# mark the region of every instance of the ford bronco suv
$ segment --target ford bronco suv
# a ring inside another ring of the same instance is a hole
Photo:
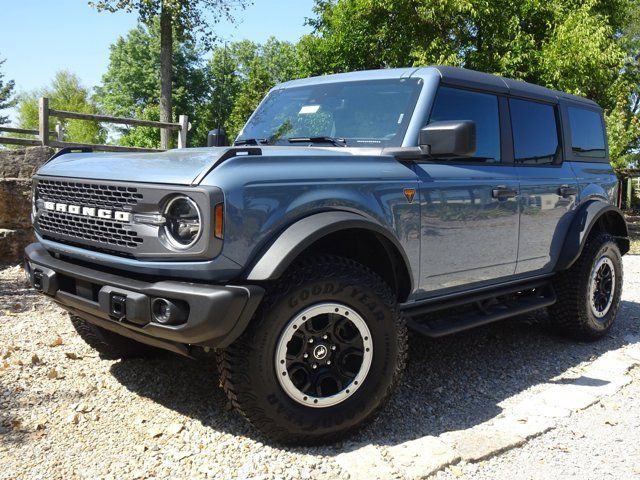
[[[547,88],[448,66],[358,72],[291,81],[271,89],[232,145],[152,153],[57,152],[34,176],[33,220],[38,242],[26,247],[25,270],[33,286],[68,310],[77,332],[104,356],[123,357],[161,348],[192,357],[201,349],[216,351],[221,383],[235,408],[259,429],[280,442],[305,443],[332,441],[371,420],[389,398],[405,365],[407,327],[433,338],[546,307],[551,328],[580,340],[595,340],[610,331],[618,310],[622,287],[622,257],[629,249],[627,226],[617,205],[617,180],[610,166],[602,111],[594,102]],[[223,135],[216,131],[211,142],[221,144]]]

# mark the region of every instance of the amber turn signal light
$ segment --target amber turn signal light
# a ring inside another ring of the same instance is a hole
[[[224,223],[224,203],[220,203],[215,206],[214,213],[214,236],[222,240],[224,231],[223,227]]]

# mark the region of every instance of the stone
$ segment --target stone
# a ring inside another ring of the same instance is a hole
[[[524,400],[510,408],[508,413],[521,417],[537,416],[551,418],[557,418],[568,417],[571,413],[570,409],[547,404],[541,396],[536,396]]]
[[[168,425],[165,431],[167,434],[171,435],[175,435],[179,433],[183,430],[184,426],[183,424],[177,423],[173,423],[169,425]]]
[[[54,148],[46,147],[31,147],[23,149],[14,149],[0,150],[0,179],[14,179],[18,178],[25,179],[30,179],[41,165],[45,163],[55,152]]]
[[[337,455],[335,459],[339,466],[343,468],[350,476],[350,480],[385,480],[396,477],[390,464],[386,461],[377,447],[373,445],[367,445],[360,448],[344,453]]]
[[[513,432],[499,430],[485,423],[483,423],[470,429],[445,433],[440,437],[446,442],[450,444],[457,452],[463,461],[470,462],[475,462],[480,461],[521,445],[526,441],[524,437]]]
[[[31,194],[32,184],[31,179],[15,179],[11,180],[0,180],[0,228],[7,229],[25,229],[31,227],[31,213],[32,209],[31,198]]]
[[[581,410],[597,402],[598,396],[595,392],[591,392],[572,384],[556,384],[534,396],[551,407],[565,409],[572,411]]]
[[[625,375],[632,366],[633,364],[628,357],[619,352],[609,352],[597,359],[589,366],[584,374],[597,378],[604,378],[597,375],[603,375],[607,378],[618,377]]]
[[[506,415],[497,418],[491,422],[491,426],[497,430],[504,432],[511,433],[522,437],[526,440],[542,434],[556,427],[556,423],[552,418],[538,416],[514,415]]]
[[[16,230],[0,229],[0,264],[15,264],[20,262],[23,257],[24,248],[30,243],[34,242],[35,238],[32,229],[20,230]]]
[[[460,456],[454,448],[436,437],[431,436],[427,436],[417,439],[408,441],[388,448],[387,452],[394,467],[407,479],[422,479],[427,477],[449,465],[453,464],[460,460]]]

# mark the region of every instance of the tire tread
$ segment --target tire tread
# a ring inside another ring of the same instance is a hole
[[[397,306],[396,298],[391,289],[380,277],[366,267],[350,259],[332,255],[316,255],[304,259],[295,264],[286,274],[273,284],[249,327],[239,339],[226,349],[217,352],[218,365],[221,385],[234,408],[256,428],[277,441],[284,443],[309,444],[320,444],[353,434],[371,421],[387,402],[400,379],[406,363],[407,353],[407,331],[405,319]],[[280,299],[302,284],[310,278],[345,278],[357,276],[359,282],[374,291],[393,313],[396,320],[398,351],[397,363],[390,385],[382,395],[382,399],[374,410],[364,421],[343,430],[338,434],[306,436],[293,436],[265,415],[252,391],[249,377],[244,373],[247,368],[247,359],[254,350],[253,334],[256,330],[256,325],[264,321],[266,312]]]

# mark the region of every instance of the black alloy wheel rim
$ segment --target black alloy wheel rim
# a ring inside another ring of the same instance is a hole
[[[592,271],[590,282],[590,306],[593,314],[599,319],[605,316],[611,308],[613,301],[616,285],[615,286],[616,277],[614,265],[609,257],[602,257],[596,263]]]
[[[335,405],[347,399],[360,388],[370,368],[373,352],[373,344],[368,326],[361,316],[352,308],[336,303],[323,303],[312,306],[297,314],[286,326],[279,339],[276,349],[276,374],[281,385],[288,396],[297,402],[309,406],[319,408]]]

